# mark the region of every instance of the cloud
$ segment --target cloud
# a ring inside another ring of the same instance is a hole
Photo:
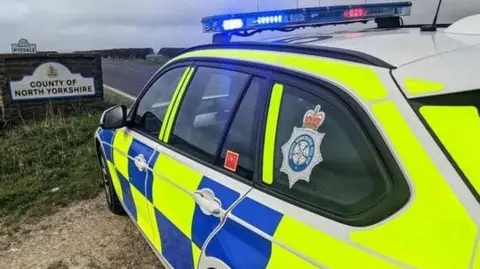
[[[265,10],[337,4],[351,4],[383,2],[394,2],[398,0],[278,0],[274,1],[264,0],[193,0],[42,0],[1,0],[0,17],[0,32],[3,36],[0,40],[0,52],[9,52],[10,44],[24,37],[37,44],[39,50],[57,50],[61,51],[70,50],[121,47],[152,47],[157,49],[164,46],[189,46],[197,44],[210,42],[211,35],[203,34],[200,21],[202,17],[218,14],[254,11],[258,9]],[[474,13],[480,13],[480,0],[445,0],[440,18],[440,22],[449,22]],[[436,0],[414,0],[414,11],[409,21],[416,23],[431,22],[436,6]]]

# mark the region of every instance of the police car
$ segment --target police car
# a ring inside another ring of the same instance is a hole
[[[216,33],[213,44],[187,49],[160,69],[147,84],[129,112],[125,106],[114,106],[103,113],[95,141],[104,177],[108,207],[114,214],[126,212],[142,232],[166,268],[248,268],[480,268],[479,226],[480,222],[480,122],[479,118],[480,90],[480,16],[471,16],[448,25],[403,26],[401,17],[410,15],[412,4],[406,2],[356,6],[341,6],[207,17],[203,21],[205,33]],[[247,35],[263,30],[291,30],[299,27],[368,22],[378,23],[376,28],[353,32],[291,37],[269,42],[231,42],[231,35]]]

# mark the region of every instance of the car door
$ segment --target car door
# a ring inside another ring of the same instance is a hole
[[[256,133],[251,130],[257,130],[259,121],[254,112],[262,113],[257,108],[257,103],[261,104],[265,101],[266,78],[251,76],[247,70],[236,71],[233,67],[226,65],[215,65],[199,64],[191,75],[188,85],[179,92],[176,102],[173,106],[163,141],[150,164],[154,173],[153,182],[153,197],[154,213],[151,217],[156,223],[161,245],[161,253],[173,268],[197,268],[203,246],[208,238],[222,222],[223,217],[233,205],[251,189],[255,168],[254,161],[256,153]],[[241,138],[243,134],[239,129],[243,129],[250,136],[239,143],[225,139],[232,125],[237,126],[232,137]],[[235,121],[239,111],[245,111],[243,99],[248,99],[249,118],[240,123]]]
[[[348,241],[349,232],[360,227],[371,225],[388,217],[406,202],[409,196],[408,186],[398,167],[391,166],[396,162],[383,154],[373,142],[373,123],[361,125],[361,107],[349,98],[349,105],[334,93],[341,93],[341,89],[326,83],[312,84],[283,75],[275,76],[268,107],[268,115],[263,133],[263,150],[261,175],[251,191],[229,211],[223,224],[208,241],[201,258],[201,269],[246,268],[355,268],[359,266],[367,268],[390,268],[394,265],[359,248]]]
[[[153,158],[155,151],[155,140],[158,140],[167,110],[168,105],[175,91],[189,71],[189,66],[180,65],[169,68],[163,71],[149,82],[144,92],[139,98],[130,117],[126,127],[116,130],[113,139],[113,160],[116,170],[114,178],[114,185],[118,195],[128,214],[136,223],[144,235],[153,246],[158,246],[159,239],[155,231],[151,229],[150,214],[152,199],[151,187],[152,181],[152,174],[148,167],[148,161]]]

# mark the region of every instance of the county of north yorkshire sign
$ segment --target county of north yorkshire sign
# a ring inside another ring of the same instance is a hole
[[[72,97],[95,96],[95,91],[94,78],[86,78],[79,74],[72,74],[66,66],[55,62],[48,62],[42,64],[36,68],[33,75],[24,77],[18,81],[10,81],[10,96],[12,101],[40,100],[44,99],[67,98]]]
[[[23,38],[19,40],[18,43],[14,43],[11,45],[12,49],[12,53],[17,54],[32,53],[36,53],[37,51],[36,44],[31,43],[26,39]]]

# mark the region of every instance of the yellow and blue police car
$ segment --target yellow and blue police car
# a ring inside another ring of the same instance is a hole
[[[151,79],[128,112],[125,106],[114,106],[103,113],[95,138],[99,159],[104,176],[108,207],[114,214],[126,212],[138,227],[166,268],[234,269],[289,268],[480,268],[480,157],[480,73],[476,67],[480,61],[480,16],[471,16],[448,25],[412,26],[402,25],[401,17],[410,15],[412,3],[342,6],[206,17],[203,22],[205,32],[216,32],[215,43],[187,49],[160,69]],[[373,21],[379,24],[377,28],[346,33],[289,37],[273,42],[228,42],[232,35],[248,35],[261,30],[289,30],[305,26]]]

